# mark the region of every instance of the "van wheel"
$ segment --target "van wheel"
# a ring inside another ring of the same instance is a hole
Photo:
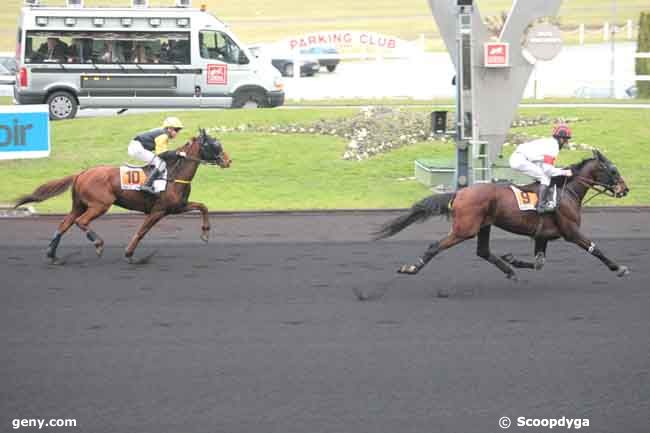
[[[266,97],[264,93],[260,90],[247,90],[236,93],[233,99],[232,108],[261,108],[266,107]]]
[[[326,68],[329,72],[333,72],[336,69],[337,65],[327,65]]]
[[[56,120],[71,119],[75,117],[78,107],[76,100],[73,95],[68,92],[62,91],[58,91],[53,93],[48,97],[46,102],[49,108],[49,116],[51,120]]]

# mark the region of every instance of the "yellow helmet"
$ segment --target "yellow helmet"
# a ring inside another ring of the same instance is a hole
[[[162,128],[176,128],[180,129],[184,128],[184,126],[180,120],[176,117],[168,117],[163,121]]]

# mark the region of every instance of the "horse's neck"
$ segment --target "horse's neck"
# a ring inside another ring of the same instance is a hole
[[[581,204],[586,194],[589,189],[589,185],[585,184],[586,183],[580,179],[589,179],[592,177],[585,173],[585,168],[583,168],[578,174],[569,178],[567,185],[576,196],[579,201],[579,204]]]
[[[192,180],[195,175],[199,165],[198,158],[199,160],[199,154],[195,155],[197,146],[196,146],[194,142],[182,147],[181,150],[185,152],[189,156],[194,159],[179,158],[174,174],[174,178],[188,181]]]

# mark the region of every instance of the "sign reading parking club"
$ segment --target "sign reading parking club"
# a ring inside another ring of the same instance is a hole
[[[347,31],[324,31],[304,35],[283,40],[289,50],[294,50],[307,49],[313,46],[335,46],[339,48],[361,47],[394,51],[399,51],[409,46],[409,43],[398,38],[373,32]]]
[[[0,160],[35,158],[41,158],[50,156],[50,143],[49,110],[47,105],[27,105],[23,106],[0,106]]]
[[[484,66],[487,67],[509,67],[509,44],[501,42],[486,42],[484,45],[484,57],[485,61]]]
[[[207,67],[207,84],[217,84],[215,85],[223,84],[227,84],[227,65],[219,64],[208,64]]]

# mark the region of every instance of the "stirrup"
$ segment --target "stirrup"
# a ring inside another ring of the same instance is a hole
[[[549,213],[554,213],[556,210],[556,206],[547,202],[545,203],[540,203],[536,209],[538,214],[541,215]]]
[[[152,185],[148,185],[144,184],[140,186],[140,191],[142,191],[149,194],[156,195],[157,195],[157,193]]]

